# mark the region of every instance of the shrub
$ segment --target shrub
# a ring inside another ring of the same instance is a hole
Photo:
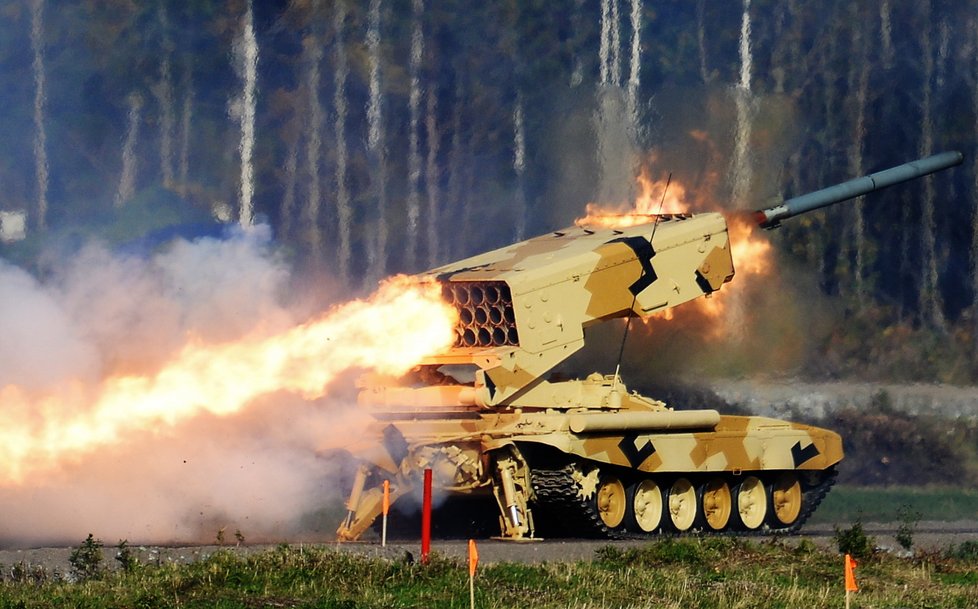
[[[117,552],[115,558],[115,560],[119,562],[122,569],[125,573],[134,573],[139,566],[139,561],[128,544],[128,540],[120,540],[117,546]]]
[[[969,540],[950,548],[947,553],[949,557],[965,561],[978,563],[978,541],[973,540]]]
[[[921,517],[921,512],[913,510],[909,505],[904,505],[898,509],[897,515],[900,523],[895,536],[897,542],[907,551],[911,550],[913,543],[913,536]]]
[[[103,545],[101,541],[94,538],[91,532],[83,543],[71,553],[69,560],[72,570],[72,574],[77,581],[83,581],[93,579],[99,579],[103,573],[103,554],[102,549]]]
[[[868,558],[874,553],[875,545],[875,539],[867,535],[860,520],[857,520],[849,529],[841,529],[837,526],[833,529],[835,530],[834,537],[840,553],[848,554],[856,558]]]

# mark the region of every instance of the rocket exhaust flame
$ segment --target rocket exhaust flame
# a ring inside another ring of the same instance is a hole
[[[15,384],[0,389],[0,485],[20,484],[31,474],[107,445],[119,443],[130,432],[176,425],[200,415],[226,416],[240,411],[256,398],[278,391],[294,392],[309,400],[324,396],[330,383],[341,373],[352,368],[368,368],[384,374],[398,375],[406,372],[425,356],[447,349],[455,339],[456,310],[441,299],[441,285],[400,276],[386,281],[370,298],[341,304],[318,318],[278,334],[253,334],[236,341],[217,344],[192,341],[154,374],[113,376],[92,387],[77,380],[41,397]]]

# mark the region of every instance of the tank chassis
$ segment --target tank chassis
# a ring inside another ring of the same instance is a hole
[[[428,271],[421,276],[441,283],[443,295],[459,312],[455,343],[447,352],[428,358],[406,379],[362,378],[358,402],[376,421],[352,452],[361,461],[337,536],[346,541],[359,538],[381,513],[384,479],[390,482],[391,502],[419,487],[420,472],[430,468],[440,493],[494,496],[498,509],[501,539],[534,540],[540,524],[559,536],[642,537],[664,531],[796,531],[830,489],[843,454],[842,438],[831,430],[763,417],[724,415],[713,409],[672,409],[662,402],[629,391],[616,375],[593,374],[582,380],[551,380],[547,373],[584,346],[586,327],[614,318],[647,316],[711,294],[735,277],[726,221],[720,213],[658,215],[654,223],[618,229],[568,228]],[[754,213],[757,222],[768,229],[783,219],[962,163],[961,153],[951,152],[923,159],[793,199]]]

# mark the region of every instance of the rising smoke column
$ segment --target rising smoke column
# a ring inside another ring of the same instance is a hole
[[[409,102],[409,113],[410,117],[409,138],[408,175],[409,186],[407,204],[407,228],[406,267],[412,269],[416,266],[418,253],[418,228],[420,213],[420,191],[421,161],[419,135],[421,90],[420,81],[420,73],[424,47],[424,40],[421,19],[424,8],[423,0],[413,0],[412,5],[413,14],[409,72],[410,81]]]
[[[597,143],[598,185],[597,200],[622,204],[630,202],[634,193],[634,181],[638,172],[639,156],[637,136],[639,131],[637,106],[638,78],[641,69],[640,60],[641,6],[632,5],[632,24],[633,32],[631,68],[628,92],[623,88],[621,62],[621,20],[618,0],[602,0],[600,7],[599,82],[596,93],[596,106],[594,122]],[[632,79],[634,75],[635,80],[633,89]]]
[[[174,89],[171,65],[173,46],[169,31],[169,24],[165,6],[161,3],[158,10],[158,17],[163,38],[162,45],[162,56],[160,66],[160,78],[154,89],[161,112],[160,123],[160,165],[164,188],[174,188],[174,172],[173,143],[176,118]]]
[[[368,51],[369,73],[369,99],[367,109],[368,133],[367,142],[374,168],[373,172],[376,196],[375,217],[375,236],[368,251],[368,271],[366,281],[372,282],[385,274],[386,270],[388,230],[387,209],[387,168],[386,145],[383,118],[383,98],[381,92],[381,16],[382,0],[371,0],[369,10],[369,22],[366,39]]]
[[[742,208],[747,204],[752,180],[752,169],[750,160],[749,149],[752,126],[752,114],[751,85],[752,69],[750,0],[744,0],[739,51],[741,60],[740,79],[734,91],[737,114],[737,121],[733,159],[731,164],[732,198],[735,206]]]
[[[610,24],[609,33],[610,55],[609,77],[611,82],[620,87],[622,74],[621,69],[621,25],[619,0],[610,0],[609,15]]]
[[[630,69],[627,90],[627,106],[630,126],[637,128],[639,124],[638,96],[640,88],[641,56],[641,36],[642,14],[643,9],[642,0],[632,0],[630,14],[632,30],[632,36]],[[637,142],[638,134],[632,134]]]
[[[522,92],[518,90],[514,104],[512,120],[513,124],[513,169],[516,176],[516,195],[517,199],[515,241],[521,241],[525,239],[528,215],[525,188],[526,154],[526,141],[524,117],[524,102]]]
[[[308,244],[310,256],[317,257],[321,252],[321,236],[319,228],[319,222],[321,202],[321,180],[320,173],[322,146],[323,110],[319,96],[320,80],[320,64],[323,53],[323,44],[314,31],[303,40],[303,62],[306,67],[305,89],[308,102],[308,125],[306,147],[306,176],[308,184],[303,215],[306,228],[305,240]]]
[[[254,173],[253,158],[255,139],[255,130],[257,94],[257,68],[259,57],[259,51],[254,26],[252,4],[249,0],[245,14],[242,19],[240,37],[236,40],[234,50],[235,60],[235,69],[242,82],[242,90],[239,98],[233,103],[234,111],[240,123],[241,134],[239,152],[241,162],[239,208],[239,221],[242,226],[250,226],[253,222]]]
[[[338,256],[339,275],[344,284],[348,284],[350,276],[352,213],[347,186],[347,159],[346,124],[347,115],[346,84],[349,71],[344,38],[345,24],[347,11],[343,0],[338,0],[334,8],[334,41],[335,53],[334,94],[336,153],[335,181],[336,185],[338,228],[339,235]]]
[[[37,204],[35,226],[41,230],[45,229],[48,204],[47,200],[49,176],[49,167],[47,155],[45,120],[46,87],[43,48],[43,14],[44,4],[43,0],[31,0],[31,44],[33,55],[34,96],[33,115],[35,134],[34,142],[35,172],[37,184]]]
[[[127,131],[122,150],[122,164],[119,183],[114,200],[115,207],[121,207],[134,196],[136,183],[137,161],[135,152],[139,134],[143,101],[141,96],[134,92],[129,95],[128,100],[129,106]]]

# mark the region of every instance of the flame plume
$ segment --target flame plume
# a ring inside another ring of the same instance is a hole
[[[119,443],[128,432],[172,426],[206,413],[223,417],[242,410],[255,398],[277,391],[295,392],[307,399],[321,398],[337,375],[352,368],[369,368],[384,374],[402,375],[424,357],[448,348],[453,343],[456,312],[441,299],[440,286],[399,276],[385,282],[372,297],[342,304],[318,318],[276,335],[250,335],[234,342],[210,344],[192,340],[175,358],[151,375],[112,376],[94,387],[75,380],[54,393],[38,396],[14,384],[0,389],[0,484],[18,484],[29,474],[109,444]]]

